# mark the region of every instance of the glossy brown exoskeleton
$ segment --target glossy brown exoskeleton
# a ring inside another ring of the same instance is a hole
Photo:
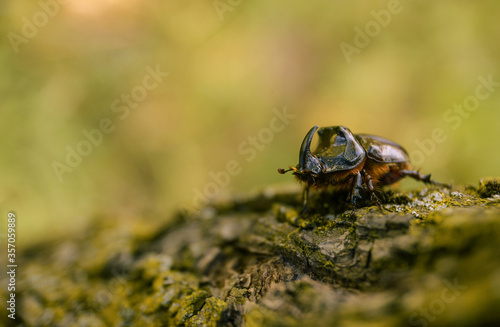
[[[431,180],[430,175],[422,175],[417,171],[411,169],[409,157],[405,149],[394,142],[378,136],[363,134],[353,134],[348,128],[341,126],[325,127],[319,128],[315,125],[306,135],[301,146],[298,165],[287,170],[279,167],[278,172],[282,174],[290,171],[301,181],[306,183],[303,196],[304,211],[307,207],[309,187],[313,186],[317,188],[324,188],[330,185],[337,189],[349,190],[349,199],[353,205],[362,198],[360,193],[363,189],[368,191],[374,197],[374,190],[378,187],[392,184],[404,177],[408,176],[425,183],[447,186]],[[314,152],[310,151],[311,142],[316,131],[319,136],[319,144]]]

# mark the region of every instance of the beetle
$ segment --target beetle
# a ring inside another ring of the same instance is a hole
[[[379,187],[392,184],[407,176],[424,183],[451,187],[448,185],[439,183],[431,180],[431,174],[423,175],[412,169],[407,151],[400,145],[392,141],[378,136],[366,134],[353,134],[347,127],[341,126],[324,127],[320,128],[316,125],[309,130],[304,139],[300,149],[298,166],[287,169],[279,168],[278,173],[283,174],[290,171],[300,181],[306,183],[303,194],[303,213],[307,210],[309,190],[311,186],[317,188],[325,188],[331,185],[336,189],[349,191],[348,201],[354,206],[362,199],[360,191],[367,190],[380,206],[379,202],[374,193],[375,189]],[[313,153],[310,148],[313,137],[316,132],[320,138],[316,149]]]

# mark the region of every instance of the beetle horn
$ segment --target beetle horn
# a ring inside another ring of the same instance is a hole
[[[299,157],[299,169],[302,170],[308,169],[309,170],[314,170],[310,168],[312,168],[319,165],[317,158],[313,156],[310,149],[310,145],[312,141],[314,134],[318,128],[318,124],[310,129],[303,141],[301,147]]]

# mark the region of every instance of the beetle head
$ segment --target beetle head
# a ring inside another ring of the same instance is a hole
[[[316,126],[312,127],[306,135],[302,143],[299,154],[299,164],[295,167],[291,167],[287,171],[282,168],[278,169],[279,173],[283,174],[289,171],[293,171],[293,174],[297,176],[301,180],[305,181],[310,179],[314,180],[314,176],[318,175],[320,173],[324,170],[323,166],[317,157],[311,152],[310,147],[313,137],[315,133],[318,128],[317,124]]]
[[[348,128],[341,126],[323,127],[318,130],[318,126],[315,126],[309,130],[302,143],[299,155],[299,164],[295,167],[291,167],[287,171],[281,168],[277,171],[282,174],[291,170],[298,179],[312,183],[317,182],[318,175],[353,169],[363,162],[365,155],[365,150]],[[314,153],[310,149],[313,136],[317,130],[319,137],[318,145]]]

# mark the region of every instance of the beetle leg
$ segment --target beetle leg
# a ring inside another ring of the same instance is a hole
[[[451,188],[451,185],[447,184],[440,183],[433,180],[431,180],[431,176],[430,174],[426,175],[421,175],[418,171],[410,170],[400,170],[400,171],[403,175],[404,176],[408,176],[416,180],[421,181],[427,184],[431,184],[440,186],[448,188]]]
[[[381,210],[383,209],[381,205],[381,203],[379,199],[376,195],[375,193],[375,189],[373,185],[372,177],[363,169],[362,172],[365,177],[366,181],[367,188],[370,193],[371,200],[374,201]]]
[[[302,208],[301,215],[305,214],[306,213],[309,200],[309,188],[310,186],[308,182],[304,188],[302,196],[303,207]]]
[[[366,183],[368,191],[373,192],[374,192],[375,188],[374,188],[372,179],[371,175],[369,175],[363,168],[362,172],[366,179]]]
[[[360,196],[359,190],[363,188],[362,184],[363,182],[362,176],[359,172],[355,175],[354,179],[353,186],[350,197],[351,203],[355,206],[356,206],[356,202],[361,199],[361,194]]]

